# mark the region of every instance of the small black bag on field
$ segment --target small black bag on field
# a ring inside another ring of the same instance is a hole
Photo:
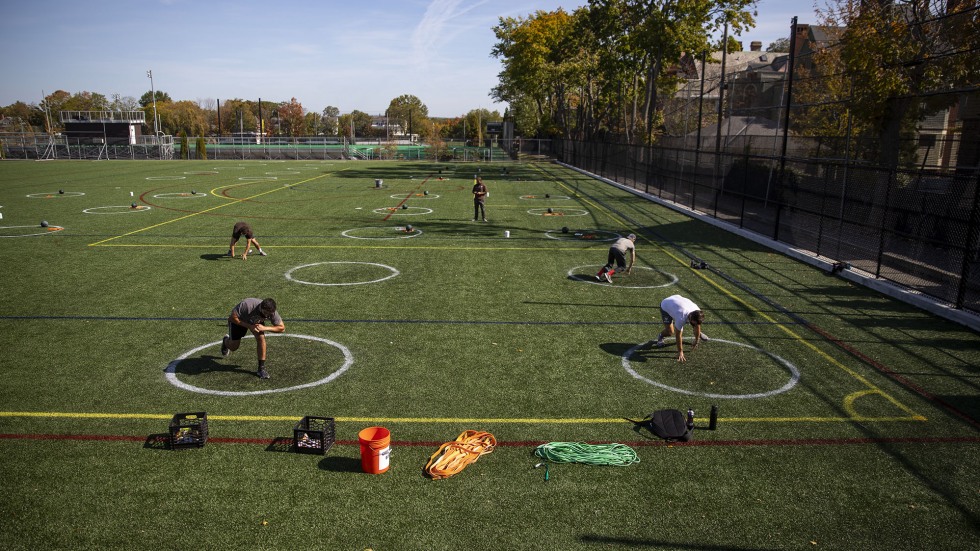
[[[627,419],[634,424],[637,430],[641,427],[645,428],[655,435],[667,441],[690,441],[692,437],[692,429],[686,421],[684,413],[679,410],[673,409],[665,409],[656,411],[648,415],[641,421],[636,421],[631,419]]]

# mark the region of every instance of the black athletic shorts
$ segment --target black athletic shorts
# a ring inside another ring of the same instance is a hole
[[[231,238],[237,241],[244,235],[248,239],[253,238],[253,233],[251,229],[248,225],[241,224],[237,224],[233,229],[233,234]]]
[[[246,336],[249,331],[247,328],[240,325],[229,322],[228,329],[230,340],[240,340]]]

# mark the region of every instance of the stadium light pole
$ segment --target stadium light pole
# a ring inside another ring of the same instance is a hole
[[[154,124],[154,135],[155,139],[159,139],[158,121],[156,108],[155,95],[155,91],[154,87],[153,80],[152,70],[148,70],[147,73],[148,78],[151,80],[151,97],[153,102]]]

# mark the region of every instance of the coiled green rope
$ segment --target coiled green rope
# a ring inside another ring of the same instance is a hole
[[[627,466],[640,461],[635,451],[628,446],[616,443],[606,444],[589,444],[574,442],[552,442],[536,447],[534,454],[546,460],[557,463],[580,463],[592,465],[621,466]]]

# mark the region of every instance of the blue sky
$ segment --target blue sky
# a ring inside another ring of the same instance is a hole
[[[256,1],[246,0],[2,0],[0,10],[0,106],[19,101],[36,103],[55,90],[98,92],[110,98],[115,94],[137,98],[151,88],[146,72],[152,69],[154,88],[167,92],[175,101],[238,98],[287,101],[294,97],[309,111],[319,111],[331,104],[344,113],[357,109],[374,115],[383,112],[392,99],[405,93],[417,96],[427,105],[431,116],[453,117],[478,107],[503,111],[505,105],[495,104],[488,95],[500,70],[499,61],[489,56],[495,41],[492,28],[502,16],[526,16],[537,10],[576,9],[587,1],[529,0],[382,0],[363,1],[303,0]],[[763,0],[758,3],[757,27],[739,37],[747,47],[752,40],[762,41],[764,47],[778,38],[788,37],[791,18],[798,15],[800,23],[816,23],[813,0]]]

